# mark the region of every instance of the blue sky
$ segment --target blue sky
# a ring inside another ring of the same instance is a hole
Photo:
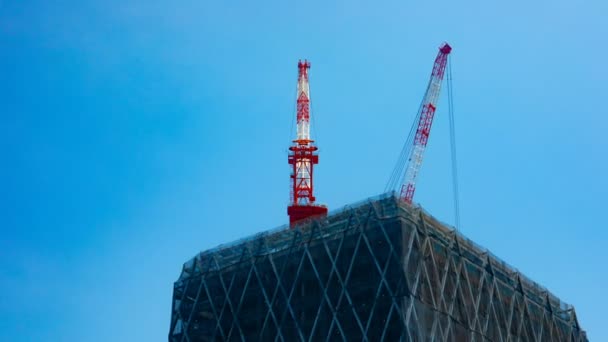
[[[603,1],[430,1],[332,2],[158,1],[154,0],[0,1],[0,145],[3,151],[0,244],[0,341],[166,341],[169,325],[172,286],[184,262],[199,251],[285,223],[288,194],[287,148],[293,133],[297,60],[305,57],[311,61],[311,89],[314,131],[321,152],[316,181],[317,199],[334,209],[382,192],[421,100],[438,46],[445,40],[453,46],[452,61],[461,193],[462,232],[577,308],[578,318],[592,341],[608,341],[605,323],[608,254],[605,209],[608,192],[606,70],[608,4]],[[446,93],[440,101],[415,199],[440,220],[453,222]]]

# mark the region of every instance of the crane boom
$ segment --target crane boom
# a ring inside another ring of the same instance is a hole
[[[431,76],[418,115],[419,119],[411,151],[408,160],[404,181],[401,187],[400,198],[404,201],[411,204],[414,196],[416,181],[422,162],[429,136],[436,108],[447,63],[448,56],[452,48],[446,43],[439,48],[439,52],[435,60]]]

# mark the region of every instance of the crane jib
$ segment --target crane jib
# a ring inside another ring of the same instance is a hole
[[[422,162],[425,150],[430,134],[440,92],[443,78],[446,70],[448,56],[452,49],[447,43],[441,46],[433,66],[432,73],[417,117],[419,118],[416,129],[415,134],[407,161],[407,165],[400,193],[400,198],[408,203],[412,203],[415,190],[416,181]]]

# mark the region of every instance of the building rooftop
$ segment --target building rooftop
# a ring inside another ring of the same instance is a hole
[[[545,288],[527,277],[492,253],[467,238],[448,225],[441,222],[418,206],[411,206],[399,200],[394,192],[390,192],[358,202],[332,212],[325,218],[307,221],[291,229],[286,225],[250,236],[200,253],[183,265],[182,272],[174,287],[181,288],[191,279],[207,274],[216,274],[224,272],[235,272],[250,266],[253,259],[263,258],[271,255],[288,257],[294,248],[310,248],[315,245],[357,234],[363,229],[367,229],[370,218],[377,222],[370,225],[399,221],[402,241],[388,241],[384,248],[393,250],[393,245],[401,244],[400,250],[418,250],[422,256],[417,262],[426,265],[429,258],[434,259],[429,269],[424,266],[431,287],[446,287],[445,282],[454,281],[458,287],[458,275],[453,276],[454,280],[449,280],[448,264],[452,262],[466,265],[467,281],[479,287],[480,278],[490,277],[495,280],[495,285],[507,305],[513,308],[520,300],[511,299],[516,291],[527,303],[531,302],[536,304],[527,306],[537,308],[538,321],[548,315],[557,319],[570,329],[580,330],[574,307],[562,301]],[[410,274],[421,272],[410,268],[409,259],[413,258],[408,255],[407,265],[402,266],[413,295],[420,301],[441,310],[436,294],[425,294],[424,284],[414,285],[420,283],[419,278],[411,279]],[[462,305],[476,306],[478,294],[463,300],[469,302]],[[430,252],[423,248],[423,243],[428,243]],[[581,331],[581,341],[586,341],[585,333]],[[472,293],[478,290],[473,285],[469,285]],[[442,286],[439,278],[445,279]],[[441,269],[445,269],[445,273],[441,276]],[[440,275],[432,277],[431,272]],[[462,261],[449,261],[455,258]],[[457,273],[462,272],[456,268]]]

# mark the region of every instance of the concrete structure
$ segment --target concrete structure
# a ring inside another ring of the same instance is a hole
[[[204,252],[184,264],[181,276],[174,286],[172,315],[169,336],[169,341],[458,341],[587,341],[586,334],[580,327],[574,309],[485,250],[438,221],[418,207],[412,207],[397,199],[394,193],[387,194],[350,206],[325,218],[299,225],[294,229],[283,227]]]

